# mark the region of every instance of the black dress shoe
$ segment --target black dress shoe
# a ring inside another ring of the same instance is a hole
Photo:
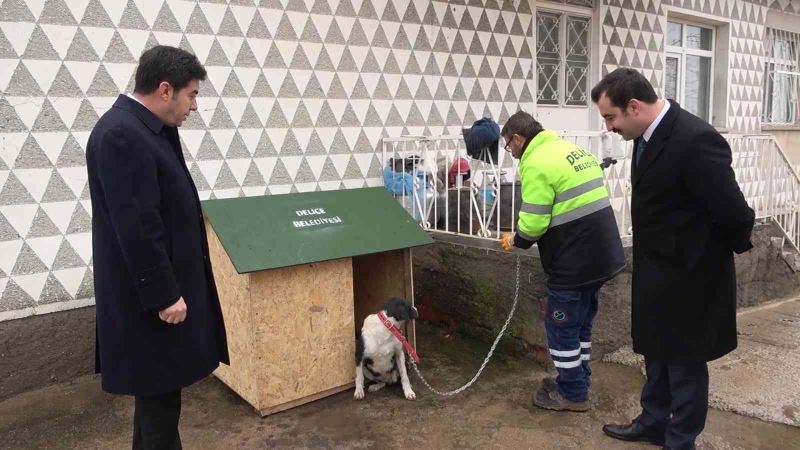
[[[664,432],[641,425],[635,420],[631,424],[625,425],[618,425],[610,424],[604,425],[603,430],[604,433],[614,438],[627,441],[646,442],[652,443],[658,445],[664,445]]]

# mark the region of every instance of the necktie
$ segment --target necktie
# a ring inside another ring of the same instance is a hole
[[[647,141],[642,137],[638,140],[638,144],[636,150],[636,164],[638,165],[642,154],[644,151],[646,147]]]

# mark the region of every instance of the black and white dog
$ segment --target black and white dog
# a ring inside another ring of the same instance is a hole
[[[357,333],[356,352],[356,360],[355,399],[364,399],[364,378],[376,382],[368,387],[370,392],[375,392],[381,389],[387,384],[401,382],[405,398],[411,400],[416,398],[409,381],[406,368],[404,348],[401,343],[381,321],[377,313],[369,315],[365,318],[361,332]],[[417,310],[403,299],[392,298],[380,308],[390,321],[399,328],[408,320],[417,319]]]

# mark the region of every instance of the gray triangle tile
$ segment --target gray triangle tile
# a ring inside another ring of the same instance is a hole
[[[235,67],[245,67],[256,68],[260,67],[260,65],[252,51],[252,50],[247,40],[244,40],[239,52],[236,60],[234,64]]]
[[[510,34],[516,36],[525,36],[526,34],[523,28],[522,24],[519,19],[519,16],[515,16],[512,26],[510,30]]]
[[[420,24],[422,23],[421,19],[414,2],[410,1],[405,11],[402,21],[402,23],[407,24]]]
[[[274,38],[280,40],[296,41],[298,38],[290,21],[285,12],[282,16],[275,34]]]
[[[261,122],[253,106],[252,102],[248,102],[248,103],[238,125],[238,128],[260,128],[264,126]]]
[[[0,298],[0,312],[5,311],[12,311],[19,310],[36,306],[35,300],[16,283],[12,277],[8,282]]]
[[[48,38],[39,25],[36,25],[30,37],[26,48],[22,55],[22,59],[53,60],[61,60],[57,52],[56,52]]]
[[[39,86],[23,63],[19,63],[16,68],[10,80],[5,93],[8,95],[25,96],[42,96],[44,95]],[[13,111],[15,108],[9,108]],[[18,117],[14,112],[14,116]]]
[[[255,163],[251,161],[243,182],[242,187],[254,187],[265,186],[266,184],[262,174]]]
[[[361,124],[351,105],[348,103],[345,109],[341,120],[339,124],[340,127],[360,127]]]
[[[392,49],[412,50],[412,45],[409,39],[404,27],[400,26],[393,42]]]
[[[366,35],[362,26],[360,20],[356,19],[354,23],[351,31],[346,43],[347,45],[364,46],[369,46],[370,42]]]
[[[108,73],[103,64],[102,63],[99,67],[87,92],[88,96],[100,97],[109,96],[117,96],[120,92],[120,88],[116,86],[113,80]]]
[[[337,68],[337,72],[358,72],[359,70],[347,46],[343,51]]]
[[[164,2],[161,7],[152,28],[153,31],[177,32],[180,33],[182,30],[167,2]]]
[[[302,45],[298,45],[296,49],[291,62],[289,68],[293,70],[312,70],[313,68],[304,51]]]
[[[270,185],[289,184],[293,182],[292,178],[281,159],[278,159],[272,173],[268,184]]]
[[[81,104],[75,119],[71,127],[71,130],[76,131],[88,131],[92,130],[99,119],[97,113],[88,100],[84,99]],[[72,139],[73,143],[74,139]]]
[[[56,202],[77,200],[77,199],[72,191],[63,179],[58,171],[54,170],[50,178],[44,194],[42,198],[42,202]]]
[[[51,97],[67,97],[71,98],[83,96],[83,93],[78,85],[65,65],[62,64],[47,95]]]
[[[279,50],[274,42],[273,42],[267,54],[266,58],[264,62],[263,67],[268,68],[279,68],[283,69],[287,68],[286,64]]]
[[[383,73],[388,74],[403,74],[396,59],[393,52],[390,51],[387,58],[383,68]]]
[[[448,110],[446,121],[447,126],[461,126],[464,122],[456,110],[453,104],[451,104]]]
[[[316,76],[312,73],[307,84],[304,92],[302,95],[303,98],[314,99],[321,99],[325,98],[325,93]]]
[[[450,53],[450,49],[445,36],[441,28],[437,35],[437,37],[434,43],[432,50],[436,52],[446,53]]]
[[[266,130],[262,132],[259,141],[253,155],[254,158],[260,158],[267,157],[278,156],[278,153],[274,147],[270,139],[268,138]]]
[[[53,164],[33,137],[29,134],[18,154],[17,158],[14,162],[14,169],[48,169],[53,167]]]
[[[190,174],[196,187],[198,191],[207,191],[212,189],[209,185],[197,163],[192,163],[190,170]],[[220,158],[221,160],[221,153]]]
[[[81,29],[79,28],[74,36],[69,48],[64,59],[74,61],[80,61],[84,62],[89,61],[99,61],[99,57],[90,43],[88,39]]]
[[[241,136],[237,130],[228,148],[225,158],[229,159],[244,158],[250,158],[251,156]]]
[[[503,51],[502,56],[506,57],[517,58],[517,54],[516,50],[513,45],[513,41],[510,39],[508,39],[505,46]]]
[[[346,154],[348,155],[352,153],[351,149],[344,136],[341,129],[337,129],[337,131],[333,139],[329,150],[329,154],[333,155],[340,154]]]
[[[288,128],[289,124],[280,106],[279,102],[276,101],[273,106],[267,121],[267,125],[271,128]]]
[[[375,152],[375,148],[371,144],[368,137],[362,129],[360,132],[358,137],[353,148],[353,153],[366,154],[370,154]]]
[[[383,127],[383,122],[376,110],[374,104],[370,101],[365,117],[363,124],[364,127]]]
[[[0,21],[13,22],[35,22],[36,19],[28,8],[23,0],[6,0],[0,3]]]
[[[12,45],[8,40],[2,30],[0,30],[0,58],[5,59],[17,59],[19,55],[17,53],[14,49]]]
[[[214,34],[214,33],[198,3],[192,12],[185,31],[186,33],[201,34]]]
[[[325,182],[340,181],[341,177],[329,156],[325,161],[323,166],[319,180],[321,182]]]
[[[347,99],[348,97],[346,92],[337,74],[334,74],[332,80],[332,81],[327,93],[327,98],[332,99]]]
[[[224,158],[216,142],[209,131],[207,131],[204,136],[197,153],[196,160],[220,160]]]
[[[426,125],[431,126],[444,126],[445,123],[435,103],[434,103],[431,108],[427,118],[425,121]]]
[[[61,25],[76,25],[78,24],[70,10],[64,2],[64,0],[46,0],[41,13],[37,21],[39,23]]]
[[[229,6],[224,15],[217,34],[223,36],[228,36],[243,37],[244,35],[233,14]]]
[[[355,84],[352,92],[350,95],[350,99],[370,99],[370,95],[366,87],[363,82],[362,78],[359,76]]]
[[[342,17],[356,17],[356,12],[350,0],[341,0],[334,14],[335,16]]]
[[[11,225],[2,213],[0,213],[0,242],[2,242],[14,240],[21,239],[21,237]]]
[[[288,11],[302,12],[303,13],[309,12],[307,7],[305,3],[301,0],[289,0],[286,4],[285,9]]]
[[[334,127],[338,126],[338,121],[335,116],[327,101],[325,101],[322,106],[318,115],[317,119],[315,123],[315,127],[320,128],[325,128]]]
[[[368,1],[362,1],[357,15],[361,18],[379,20],[379,17],[372,3]]]
[[[308,146],[305,150],[304,154],[308,156],[323,155],[327,154],[327,151],[315,129],[311,135]]]
[[[310,16],[307,20],[299,40],[302,42],[322,43],[322,39],[311,17]]]
[[[303,158],[299,167],[298,168],[297,173],[294,179],[294,183],[303,183],[316,182],[317,180],[307,160]]]
[[[267,39],[273,39],[260,13],[256,13],[253,17],[246,33],[246,37],[250,38]]]
[[[345,45],[346,41],[340,29],[336,20],[332,20],[324,40],[324,42],[330,44],[334,44]]]
[[[278,93],[278,98],[298,98],[302,96],[298,90],[290,71],[284,79],[280,89]]]
[[[94,297],[94,284],[93,273],[91,269],[87,267],[87,270],[76,294],[76,299],[90,298]]]
[[[53,107],[49,100],[45,99],[41,109],[37,117],[31,130],[35,132],[56,131],[68,131],[68,130],[57,112]]]
[[[104,61],[116,63],[134,63],[138,61],[133,56],[125,43],[121,35],[116,31],[115,31],[103,58]]]
[[[222,97],[248,97],[248,95],[243,88],[235,71],[231,71],[224,87],[221,94]],[[223,104],[221,101],[218,106]]]
[[[394,22],[402,22],[394,6],[393,2],[387,2],[382,15],[381,20],[385,22],[389,21]]]
[[[403,78],[402,77],[397,90],[395,93],[394,98],[398,100],[411,100],[414,98],[409,89]]]
[[[185,120],[181,126],[182,129],[191,130],[205,129],[207,128],[200,114],[195,112],[189,115],[189,117]]]
[[[381,75],[372,94],[372,99],[379,100],[392,100],[393,96],[383,76]]]
[[[309,113],[303,102],[301,101],[298,106],[295,112],[291,125],[292,128],[309,128],[314,127],[314,123],[311,118]]]
[[[90,0],[85,10],[80,23],[81,26],[93,26],[105,28],[114,28],[115,26],[105,9],[99,0]]]
[[[323,46],[318,57],[315,65],[313,70],[320,71],[330,71],[332,72],[336,70],[334,65],[324,46]]]
[[[390,127],[397,127],[404,126],[405,122],[401,115],[399,113],[394,105],[392,105],[385,121],[385,126]]]
[[[265,77],[263,71],[258,77],[251,93],[251,97],[274,97],[275,95]]]
[[[127,4],[119,22],[118,27],[123,28],[146,30],[150,28],[133,0],[128,0]]]
[[[379,23],[377,27],[374,35],[371,42],[371,46],[374,48],[393,48],[389,41],[384,31],[383,27]]]
[[[373,155],[371,162],[366,175],[367,178],[377,178],[382,177],[383,170],[379,159],[377,155]]]
[[[24,186],[17,178],[12,171],[8,176],[5,183],[0,191],[0,206],[15,205],[37,203]]]
[[[359,167],[355,158],[351,156],[342,178],[344,180],[363,179],[364,176]]]
[[[303,150],[300,146],[294,134],[290,128],[286,135],[282,146],[280,152],[280,157],[293,156],[299,156],[303,155]]]
[[[223,162],[223,163],[218,176],[215,182],[214,189],[231,189],[240,187],[235,177],[228,166],[227,162]]]
[[[51,272],[47,278],[46,282],[37,302],[38,305],[42,305],[56,303],[71,300],[72,298],[63,286]]]
[[[231,64],[220,44],[216,37],[213,42],[207,58],[205,62],[206,65],[217,66],[231,66]]]
[[[440,79],[438,85],[437,90],[434,96],[434,100],[442,100],[447,101],[451,100],[451,96],[447,88],[447,87],[442,79]]]
[[[327,0],[315,0],[315,1],[310,12],[313,14],[326,15],[332,15],[333,13]]]
[[[448,28],[455,29],[460,28],[450,8],[445,8],[445,12],[442,21],[441,26],[444,28]]]
[[[15,265],[11,273],[12,276],[19,275],[26,275],[45,272],[49,270],[27,243],[24,243],[17,258]]]

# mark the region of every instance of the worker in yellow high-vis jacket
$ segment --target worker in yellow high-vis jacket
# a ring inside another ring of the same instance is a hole
[[[544,271],[548,277],[548,298],[545,319],[549,351],[559,375],[554,379],[546,379],[534,397],[534,405],[553,410],[585,411],[589,409],[588,396],[591,372],[590,365],[592,322],[598,310],[598,293],[602,285],[622,271],[626,263],[615,217],[603,180],[602,168],[595,157],[588,151],[559,138],[555,132],[545,129],[530,114],[520,111],[509,118],[501,132],[507,151],[520,160],[519,169],[522,202],[515,234],[508,233],[501,237],[501,246],[509,252],[513,247],[528,248],[537,243]]]

